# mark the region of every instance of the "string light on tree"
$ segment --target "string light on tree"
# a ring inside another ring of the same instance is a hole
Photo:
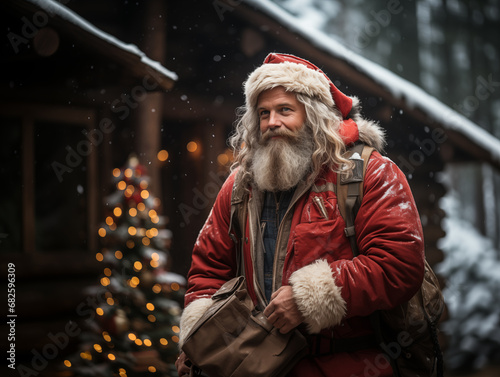
[[[146,169],[135,156],[131,156],[124,167],[112,169],[112,193],[104,199],[106,204],[102,223],[97,232],[103,247],[96,254],[96,260],[101,263],[102,273],[96,285],[88,288],[87,294],[95,300],[93,321],[88,321],[88,328],[82,331],[81,348],[75,355],[64,360],[61,367],[73,376],[117,377],[156,376],[168,377],[177,375],[174,364],[178,352],[177,345],[178,337],[177,332],[186,280],[181,276],[168,271],[170,246],[172,234],[165,228],[166,220],[161,214],[161,201],[153,195]],[[161,153],[161,157],[166,159],[169,155]],[[173,290],[171,286],[178,286],[179,290]]]

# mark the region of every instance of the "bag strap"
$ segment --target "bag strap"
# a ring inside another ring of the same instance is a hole
[[[240,276],[244,275],[244,260],[242,250],[245,234],[245,229],[248,207],[248,202],[249,196],[247,191],[241,183],[241,175],[239,171],[236,175],[231,194],[231,207],[228,234],[235,244],[237,254],[236,259],[237,267],[236,276]]]
[[[354,256],[360,255],[356,240],[354,222],[363,197],[363,183],[369,159],[375,148],[360,144],[356,144],[343,155],[354,163],[354,169],[337,174],[337,200],[339,211],[345,222],[346,226],[344,231],[350,243]]]
[[[346,236],[349,240],[354,257],[359,256],[359,249],[356,241],[355,226],[355,218],[360,207],[363,196],[363,183],[369,158],[374,149],[363,144],[357,144],[346,152],[343,157],[348,157],[354,164],[353,170],[337,173],[337,199],[339,210],[345,222],[346,226],[344,230]],[[375,311],[369,316],[369,320],[379,345],[384,343],[384,338],[382,332],[380,311]],[[389,358],[393,371],[396,377],[401,377],[399,370],[393,358]]]

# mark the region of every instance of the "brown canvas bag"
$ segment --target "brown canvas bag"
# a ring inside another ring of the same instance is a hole
[[[254,304],[247,293],[245,279],[242,275],[225,283],[212,297],[213,303],[195,325],[187,336],[182,348],[191,362],[209,376],[214,377],[278,377],[285,376],[307,351],[307,343],[305,337],[297,330],[282,334],[269,323],[262,312],[255,310]]]

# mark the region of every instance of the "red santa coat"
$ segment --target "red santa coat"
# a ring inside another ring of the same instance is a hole
[[[391,309],[412,297],[421,285],[424,272],[424,247],[422,229],[414,200],[405,176],[391,160],[374,151],[369,161],[363,186],[363,200],[355,221],[356,236],[360,254],[355,259],[344,231],[345,223],[339,212],[335,192],[336,174],[330,170],[323,172],[311,187],[306,187],[304,194],[292,203],[291,224],[285,248],[275,252],[283,258],[283,268],[279,272],[282,285],[291,285],[296,303],[303,316],[308,333],[330,332],[337,339],[352,338],[373,333],[367,316],[377,310]],[[211,303],[210,296],[225,282],[236,275],[235,246],[228,233],[230,217],[231,195],[235,176],[234,172],[224,184],[194,247],[185,300],[186,307],[181,320],[181,340]],[[391,376],[392,371],[388,363],[376,347],[348,353],[340,350],[329,356],[303,358],[295,367],[290,376],[331,376],[339,377],[366,376]],[[250,232],[251,224],[249,219],[246,231],[249,240],[244,245],[245,270],[249,292],[256,303],[259,299],[255,285],[254,256],[255,232]],[[319,196],[326,210],[326,216],[317,204]]]

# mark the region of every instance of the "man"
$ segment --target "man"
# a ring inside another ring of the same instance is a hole
[[[237,152],[234,170],[223,186],[194,247],[184,311],[181,322],[181,344],[189,330],[211,304],[210,297],[222,284],[236,275],[235,246],[228,233],[231,195],[235,181],[247,189],[249,197],[246,236],[243,248],[245,272],[249,294],[274,326],[284,334],[298,327],[317,347],[295,365],[290,376],[392,376],[392,368],[380,355],[368,317],[373,311],[390,309],[411,298],[421,285],[424,272],[423,236],[418,213],[405,176],[392,161],[379,155],[385,143],[383,132],[378,125],[361,117],[359,100],[341,93],[321,70],[309,62],[294,56],[282,54],[270,54],[261,66],[251,73],[244,85],[246,103],[230,142]],[[339,213],[335,191],[336,172],[350,168],[352,163],[343,157],[346,148],[360,141],[375,148],[369,160],[363,187],[364,196],[356,218],[356,239],[361,254],[354,259],[349,242],[344,232],[345,222]],[[189,372],[188,362],[182,353],[177,363],[180,376]]]

